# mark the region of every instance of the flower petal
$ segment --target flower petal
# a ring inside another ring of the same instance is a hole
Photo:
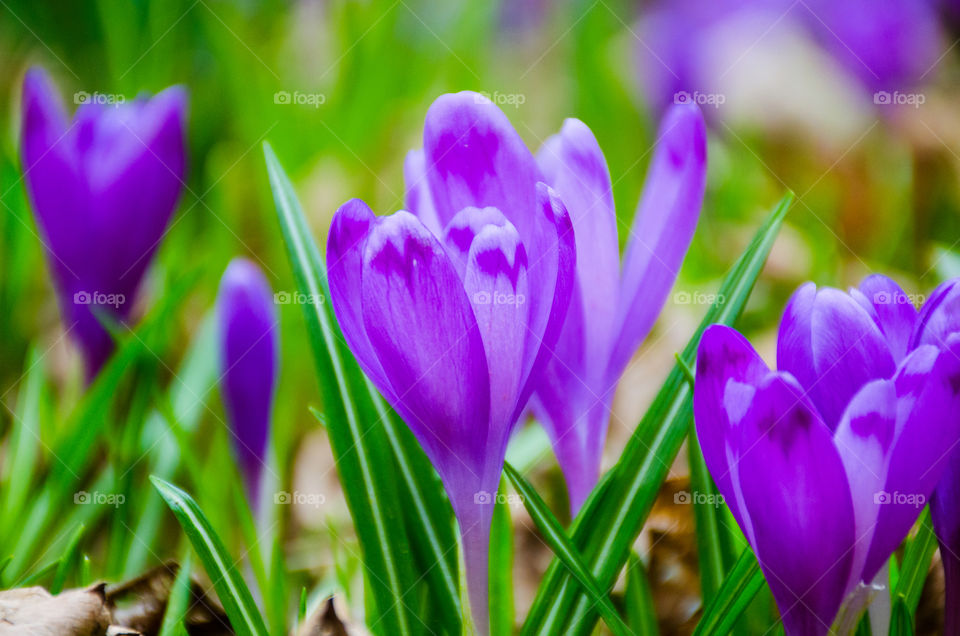
[[[486,463],[496,459],[486,457],[489,429],[490,391],[486,360],[481,335],[461,282],[440,243],[412,214],[402,211],[376,220],[366,240],[363,257],[362,292],[363,321],[372,347],[391,386],[392,403],[414,433],[441,476],[453,500],[479,491]]]
[[[815,285],[808,283],[797,290],[787,305],[780,327],[777,354],[779,369],[789,371],[800,383],[818,409],[823,420],[832,430],[836,428],[846,406],[859,389],[870,380],[891,377],[895,370],[894,360],[883,333],[864,308],[848,295],[833,288],[816,289]]]
[[[541,178],[534,158],[501,110],[481,94],[465,91],[459,93],[442,95],[431,106],[427,114],[424,130],[424,153],[430,191],[441,225],[446,226],[456,213],[466,207],[495,207],[502,211],[517,228],[524,243],[530,249],[536,214],[535,185]]]
[[[363,317],[362,286],[363,256],[367,238],[377,218],[362,200],[353,199],[341,206],[334,215],[327,241],[327,264],[330,294],[335,315],[348,345],[364,372],[391,403],[397,402],[391,383],[387,378],[367,335]]]
[[[405,203],[407,210],[416,215],[431,232],[438,236],[442,236],[443,228],[431,197],[424,153],[422,149],[409,151],[404,161]]]
[[[828,428],[803,399],[801,388],[789,374],[770,374],[758,388],[740,427],[740,458],[737,466],[745,507],[749,511],[753,530],[753,547],[776,600],[787,634],[826,634],[843,600],[853,558],[854,512],[845,470]]]
[[[960,277],[945,282],[938,286],[924,304],[920,313],[911,342],[912,347],[922,344],[930,344],[941,346],[945,344],[949,335],[955,332],[960,332]]]
[[[567,118],[560,133],[549,138],[538,152],[537,159],[546,180],[565,204],[573,225],[577,252],[577,283],[580,301],[578,308],[585,315],[580,318],[584,327],[579,344],[586,354],[577,357],[587,365],[579,371],[587,378],[602,378],[605,373],[612,342],[620,282],[620,269],[616,219],[610,179],[605,159],[593,134],[582,121]]]
[[[756,388],[771,371],[746,339],[734,329],[721,325],[712,325],[703,332],[698,350],[696,380],[694,386],[694,412],[697,434],[707,467],[741,528],[748,537],[752,536],[749,512],[743,508],[738,475],[731,464],[736,462],[739,436],[738,429],[754,398]]]
[[[898,362],[905,358],[909,350],[910,338],[917,321],[918,313],[910,297],[906,295],[897,283],[888,277],[876,273],[863,280],[858,289],[851,289],[850,295],[865,308],[880,328],[887,340],[894,358]]]
[[[617,378],[653,325],[672,286],[691,240],[699,217],[706,183],[706,130],[702,115],[694,104],[674,105],[668,112],[660,128],[658,144],[652,160],[624,258],[614,350],[608,368],[610,377]]]
[[[241,467],[247,480],[249,491],[255,499],[265,461],[277,375],[279,348],[278,328],[279,320],[270,285],[259,268],[247,259],[236,258],[229,264],[221,280],[216,306],[221,373],[220,383],[224,406]]]

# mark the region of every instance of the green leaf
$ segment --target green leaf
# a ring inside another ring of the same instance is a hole
[[[421,619],[417,615],[415,588],[418,579],[415,575],[411,550],[404,527],[394,460],[381,423],[372,404],[356,403],[353,396],[364,395],[364,380],[341,338],[329,305],[325,269],[292,186],[269,145],[264,143],[264,151],[275,202],[298,290],[315,301],[303,304],[323,398],[329,436],[342,486],[361,545],[367,585],[375,600],[377,614],[368,622],[383,634],[409,634],[416,630]]]
[[[610,479],[603,480],[588,498],[571,527],[571,539],[600,586],[611,586],[627,560],[632,544],[637,537],[687,433],[692,417],[692,392],[679,365],[675,365],[651,406],[636,428],[620,459],[611,471]],[[701,334],[706,327],[715,323],[732,325],[742,313],[794,195],[790,192],[781,201],[762,226],[720,287],[716,300],[682,353],[683,359],[689,366],[694,359]],[[575,580],[555,559],[541,583],[522,632],[527,635],[560,634],[590,634],[597,617]]]
[[[185,620],[190,609],[191,595],[191,580],[190,575],[192,564],[188,553],[182,561],[176,577],[171,588],[164,614],[159,636],[176,636],[185,625]]]
[[[898,574],[894,595],[903,597],[907,609],[911,614],[916,611],[928,572],[933,555],[937,547],[937,541],[932,524],[929,507],[926,507],[917,524],[917,530],[913,537],[907,542],[904,550],[903,561]]]
[[[69,539],[68,543],[55,574],[49,590],[51,594],[56,595],[62,591],[68,575],[78,560],[81,540],[85,529],[84,524],[79,524]]]
[[[489,559],[489,570],[490,574],[489,597],[490,632],[491,636],[511,636],[514,632],[513,571],[513,527],[509,505],[505,499],[498,497],[495,505],[491,527]],[[506,482],[501,482],[499,493],[506,494]]]
[[[914,618],[907,604],[907,600],[902,594],[895,597],[892,609],[890,627],[889,632],[890,636],[913,636],[915,632],[914,625]]]
[[[614,608],[606,592],[602,590],[587,569],[576,550],[571,544],[562,527],[536,491],[509,463],[505,463],[504,468],[505,473],[523,499],[525,507],[552,550],[589,594],[592,602],[596,604],[608,627],[618,636],[625,636],[632,633]]]
[[[25,374],[26,378],[19,391],[9,444],[8,461],[4,464],[0,479],[0,519],[18,525],[22,525],[21,512],[31,492],[31,485],[35,476],[41,432],[40,427],[40,412],[41,390],[45,373],[43,357],[37,349],[33,348],[27,357]],[[8,532],[5,526],[3,532]]]
[[[659,631],[657,617],[647,572],[639,556],[632,551],[628,559],[626,579],[625,605],[628,625],[634,634],[641,634],[645,636],[656,636]]]
[[[177,487],[152,475],[151,480],[177,519],[199,557],[215,589],[234,630],[240,636],[267,636],[267,631],[263,619],[253,600],[252,596],[237,568],[237,564],[228,553],[203,513],[189,495]]]
[[[706,608],[693,636],[724,636],[730,632],[737,620],[755,596],[766,584],[763,574],[751,549],[747,548],[741,554],[724,581],[713,600]]]

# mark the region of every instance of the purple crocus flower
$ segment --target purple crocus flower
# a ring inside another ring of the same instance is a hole
[[[944,633],[949,634],[960,633],[960,450],[954,450],[945,473],[939,483],[931,501],[931,511],[933,523],[939,542],[945,577],[946,609]],[[931,344],[941,347],[948,347],[950,342],[959,337],[960,331],[960,279],[953,279],[938,287],[923,306],[911,343],[917,346]]]
[[[254,263],[242,258],[235,258],[228,266],[221,279],[216,306],[220,369],[220,389],[238,460],[251,500],[257,502],[262,469],[264,465],[277,379],[279,352],[278,317],[271,287],[261,271]]]
[[[471,605],[479,632],[488,632],[487,583],[489,529],[508,439],[557,338],[569,300],[576,255],[570,217],[557,195],[546,185],[536,162],[503,113],[485,97],[465,92],[438,97],[427,113],[422,150],[411,151],[406,164],[409,210],[377,218],[361,200],[351,200],[336,211],[329,237],[327,256],[333,307],[345,338],[362,368],[411,429],[441,477],[460,526]]]
[[[21,154],[27,190],[41,232],[65,325],[82,350],[88,379],[92,379],[113,351],[113,341],[96,316],[94,308],[121,322],[129,318],[139,284],[160,241],[180,195],[185,169],[185,133],[186,95],[183,89],[174,86],[149,99],[143,97],[129,103],[99,103],[91,99],[80,105],[71,121],[50,79],[41,68],[33,68],[25,75],[22,102]]]
[[[914,308],[891,280],[872,276],[849,295],[834,289],[803,285],[791,298],[780,326],[777,355],[779,371],[771,371],[741,334],[725,326],[712,326],[705,332],[699,348],[694,399],[696,427],[706,463],[722,495],[759,559],[789,635],[826,634],[845,598],[861,584],[871,582],[911,528],[948,464],[948,450],[960,442],[960,421],[950,413],[960,406],[960,337],[949,340],[944,351],[926,343],[909,350],[897,348]]]
[[[577,276],[570,307],[560,337],[531,405],[548,432],[567,483],[572,513],[576,513],[596,483],[615,387],[632,354],[652,327],[672,285],[696,227],[705,188],[706,160],[706,135],[702,115],[695,104],[673,106],[664,119],[621,269],[618,253],[617,226],[610,179],[604,157],[590,129],[577,119],[567,119],[560,133],[550,138],[538,153],[538,161],[547,180],[567,205],[575,231],[577,255]]]

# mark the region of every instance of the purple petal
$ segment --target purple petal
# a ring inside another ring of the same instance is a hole
[[[894,358],[897,363],[905,358],[910,348],[910,339],[917,321],[918,313],[910,297],[906,295],[896,282],[885,276],[875,273],[862,281],[858,289],[851,289],[850,294],[871,316],[880,328],[886,338]]]
[[[481,478],[490,431],[489,427],[490,395],[487,365],[481,335],[464,289],[446,253],[435,237],[410,213],[398,212],[390,216],[376,219],[367,239],[363,254],[362,295],[363,322],[371,345],[390,384],[388,397],[410,427],[444,480],[453,500],[464,492],[475,492]]]
[[[624,258],[614,350],[607,368],[611,378],[618,377],[636,349],[652,327],[675,279],[694,232],[702,204],[706,178],[706,131],[701,113],[695,105],[685,104],[671,107],[660,128],[657,147],[652,160]]]
[[[216,306],[221,374],[220,386],[227,418],[230,425],[234,444],[251,496],[256,497],[266,453],[277,375],[279,351],[278,334],[278,318],[271,288],[260,269],[249,260],[238,258],[230,262],[221,280]]]
[[[739,427],[753,400],[756,388],[771,371],[746,339],[734,329],[721,325],[712,325],[704,331],[698,349],[696,376],[694,387],[694,415],[698,439],[707,466],[719,490],[741,528],[748,537],[752,536],[749,512],[743,506],[738,474],[735,468],[738,457]]]
[[[960,278],[945,282],[938,286],[924,304],[920,313],[911,342],[912,347],[922,344],[930,344],[941,346],[945,344],[950,334],[960,331]]]
[[[455,255],[451,260],[455,263],[463,259],[463,285],[471,304],[484,345],[490,377],[491,408],[490,421],[506,431],[513,423],[522,378],[524,345],[530,329],[528,297],[527,256],[516,229],[499,211],[493,208],[465,208],[453,219],[447,231],[448,252]],[[490,448],[492,454],[505,453],[506,434],[501,436],[504,448]],[[467,254],[460,252],[465,245]]]
[[[853,557],[854,531],[854,513],[845,470],[828,428],[803,399],[801,387],[787,374],[777,373],[768,376],[759,387],[740,426],[740,456],[737,468],[745,507],[749,512],[753,530],[752,544],[778,605],[787,634],[826,634],[844,597]]]
[[[955,450],[952,455],[930,501],[930,507],[933,524],[939,543],[944,572],[945,592],[945,610],[944,634],[956,634],[960,628],[960,451]]]
[[[777,354],[779,369],[789,371],[801,384],[817,408],[824,421],[832,430],[836,428],[846,406],[860,388],[873,379],[893,377],[895,363],[883,333],[864,308],[849,296],[833,288],[817,289],[811,282],[797,289],[787,306],[780,326]]]
[[[405,204],[407,210],[416,215],[431,232],[438,236],[442,236],[443,228],[431,197],[424,153],[422,149],[408,151],[404,164]]]
[[[960,334],[949,338],[947,348],[937,355],[924,382],[920,383],[898,376],[896,380],[898,399],[897,436],[890,459],[887,479],[884,489],[889,504],[880,506],[875,539],[865,567],[864,577],[868,578],[877,571],[904,539],[940,480],[960,442],[960,420],[955,416],[960,406]],[[932,356],[922,350],[933,346],[924,346],[914,352],[911,357],[922,358],[924,364]]]
[[[431,106],[427,114],[424,131],[424,154],[427,164],[426,168],[431,195],[441,225],[446,226],[456,213],[467,207],[494,207],[502,211],[517,228],[528,252],[532,252],[530,240],[534,233],[536,211],[535,184],[541,179],[535,160],[502,111],[481,94],[466,92],[442,95]]]
[[[584,328],[579,346],[585,350],[585,355],[579,356],[587,365],[579,371],[587,378],[601,378],[605,373],[615,325],[620,280],[616,217],[609,175],[604,157],[590,129],[578,119],[567,119],[560,133],[547,140],[538,153],[537,159],[547,183],[556,191],[570,215],[574,231],[577,255],[577,284],[581,301],[577,308],[584,314],[581,318]]]

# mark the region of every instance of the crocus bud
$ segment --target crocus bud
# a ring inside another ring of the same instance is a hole
[[[48,75],[40,67],[29,70],[24,80],[22,102],[21,155],[26,188],[37,219],[59,301],[65,327],[82,351],[88,380],[93,378],[115,347],[99,318],[127,321],[140,282],[162,238],[182,189],[186,158],[184,137],[186,109],[186,92],[178,87],[169,88],[151,98],[138,98],[128,103],[114,99],[110,104],[88,100],[81,103],[71,121]]]
[[[277,380],[279,352],[278,317],[270,285],[258,267],[246,259],[236,258],[228,266],[221,280],[216,307],[220,368],[220,389],[236,455],[251,499],[256,502],[269,437],[271,416]]]

